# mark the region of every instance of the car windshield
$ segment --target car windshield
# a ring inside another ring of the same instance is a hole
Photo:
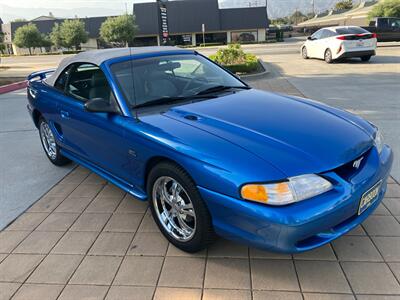
[[[358,27],[344,27],[342,28],[338,28],[337,27],[336,32],[341,35],[350,34],[364,34],[369,33],[368,31],[362,28]]]
[[[228,89],[243,89],[248,88],[242,82],[223,69],[208,60],[200,55],[192,54],[160,56],[150,58],[131,60],[115,63],[111,65],[111,70],[118,85],[128,103],[132,108],[151,105],[157,105],[173,101],[185,100],[192,97],[205,98],[209,97],[211,93],[216,93],[224,91]]]

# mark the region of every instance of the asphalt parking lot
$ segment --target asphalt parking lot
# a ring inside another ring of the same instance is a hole
[[[43,155],[38,133],[30,118],[26,108],[26,95],[25,91],[17,91],[0,96],[0,163],[1,167],[0,178],[0,230],[17,217],[44,194],[48,190],[68,173],[72,168],[73,165],[61,168],[55,168]]]

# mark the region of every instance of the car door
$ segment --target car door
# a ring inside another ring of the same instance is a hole
[[[306,44],[308,56],[311,58],[315,58],[318,57],[318,48],[319,40],[321,36],[322,32],[322,30],[319,30],[312,35],[311,34],[311,39],[307,41],[307,46]]]
[[[118,105],[111,88],[104,73],[99,67],[92,64],[78,63],[70,66],[66,71],[68,73],[63,92],[58,97],[59,122],[58,126],[62,137],[62,147],[71,154],[84,161],[89,163],[126,181],[130,181],[131,177],[131,173],[129,166],[128,147],[125,142],[125,134],[124,125],[126,121],[124,116],[117,114],[94,112],[87,111],[84,106],[87,101],[96,98],[100,98],[105,99],[117,107]],[[57,79],[55,86],[59,83]]]
[[[337,45],[335,44],[336,38],[335,40],[336,33],[331,30],[327,29],[323,29],[325,30],[322,30],[321,36],[319,40],[318,58],[323,59],[325,58],[325,50],[330,49],[334,57],[337,52]]]
[[[321,29],[318,35],[318,38],[315,43],[315,57],[319,59],[324,59],[325,51],[328,47],[329,49],[329,41],[328,37],[330,36],[329,34],[329,30],[325,29]]]

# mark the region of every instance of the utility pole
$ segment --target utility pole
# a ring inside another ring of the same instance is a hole
[[[316,14],[315,7],[315,0],[312,0],[313,12],[314,18]]]
[[[315,0],[313,0],[313,12],[315,18]]]

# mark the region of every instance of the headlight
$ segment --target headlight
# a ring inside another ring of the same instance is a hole
[[[324,178],[314,174],[305,175],[288,178],[288,181],[266,184],[250,184],[244,185],[241,189],[241,195],[243,199],[272,205],[284,205],[304,200],[324,193],[332,189],[332,184]]]
[[[379,129],[378,128],[375,134],[374,141],[374,143],[378,151],[378,153],[381,153],[383,148],[384,143],[383,142],[383,137]]]

